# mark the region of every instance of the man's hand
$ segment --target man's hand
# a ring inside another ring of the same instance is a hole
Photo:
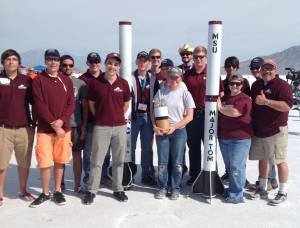
[[[66,133],[62,128],[57,128],[55,131],[58,137],[64,137]]]
[[[267,99],[262,89],[261,91],[261,95],[257,95],[255,101],[256,104],[259,105],[265,105],[267,100]]]
[[[60,119],[54,121],[50,124],[53,129],[61,128],[63,126],[64,122]]]
[[[154,124],[153,129],[155,133],[155,134],[159,135],[163,135],[164,134],[164,130],[163,129],[158,127],[155,125]]]
[[[168,132],[165,134],[170,135],[176,130],[176,127],[172,126],[170,126]]]

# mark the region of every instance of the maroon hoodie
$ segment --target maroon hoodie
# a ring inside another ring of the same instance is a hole
[[[70,124],[70,118],[74,111],[75,107],[74,91],[73,84],[71,79],[59,73],[58,77],[50,77],[46,71],[43,71],[40,75],[33,80],[32,88],[33,90],[33,98],[37,113],[38,117],[38,132],[45,133],[55,133],[50,124],[56,120],[61,119],[64,123],[62,128],[66,131],[68,131],[71,129]]]

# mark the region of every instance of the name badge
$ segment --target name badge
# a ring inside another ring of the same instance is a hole
[[[139,103],[138,106],[138,110],[143,111],[147,111],[147,104]]]
[[[0,85],[2,85],[9,86],[10,84],[10,80],[7,78],[0,78]]]

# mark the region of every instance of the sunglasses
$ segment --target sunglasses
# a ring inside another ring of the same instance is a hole
[[[56,62],[60,61],[60,58],[56,57],[47,57],[46,60],[49,61],[56,61]]]
[[[74,64],[62,64],[62,67],[66,67],[64,68],[68,67],[73,68],[74,66]]]
[[[264,71],[272,71],[276,68],[268,66],[267,66],[266,67],[262,67],[261,70]]]
[[[193,58],[196,59],[202,59],[206,57],[206,55],[193,55]]]
[[[192,53],[188,52],[184,52],[182,53],[179,54],[183,57],[184,56],[192,55]]]
[[[237,66],[233,64],[227,64],[223,67],[228,68],[232,68],[230,67],[234,68],[237,68]]]
[[[260,70],[260,67],[250,67],[251,72],[252,71],[256,70]]]
[[[240,82],[230,82],[229,85],[232,86],[237,86],[238,87],[242,85],[242,83]]]
[[[160,59],[162,57],[160,56],[151,56],[151,59]]]

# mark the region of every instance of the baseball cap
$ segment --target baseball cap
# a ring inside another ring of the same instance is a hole
[[[114,53],[109,53],[106,57],[105,63],[106,61],[107,63],[107,60],[111,58],[115,58],[119,63],[121,63],[121,59],[119,54],[117,53],[112,52]]]
[[[250,68],[255,67],[259,67],[260,68],[263,64],[264,61],[263,58],[259,57],[256,57],[252,59],[249,66]]]
[[[168,70],[167,75],[170,77],[178,77],[182,76],[182,70],[180,68],[176,67],[172,67],[172,68]]]
[[[170,59],[165,59],[163,60],[162,61],[160,67],[160,68],[163,67],[174,67],[174,64],[172,60]]]
[[[230,77],[229,78],[229,82],[243,82],[243,80],[244,80],[242,75],[238,74],[235,74]]]
[[[274,67],[275,68],[277,68],[277,63],[272,59],[266,59],[266,61],[265,59],[262,65],[262,66],[266,65],[270,65]]]
[[[150,60],[150,56],[146,51],[142,51],[137,54],[137,59],[143,58],[149,61]]]
[[[44,54],[45,59],[53,57],[51,58],[58,58],[58,59],[60,58],[60,54],[58,50],[56,49],[47,49]]]
[[[88,54],[87,58],[87,62],[92,62],[99,63],[101,62],[101,58],[99,54],[95,52],[92,52]]]

